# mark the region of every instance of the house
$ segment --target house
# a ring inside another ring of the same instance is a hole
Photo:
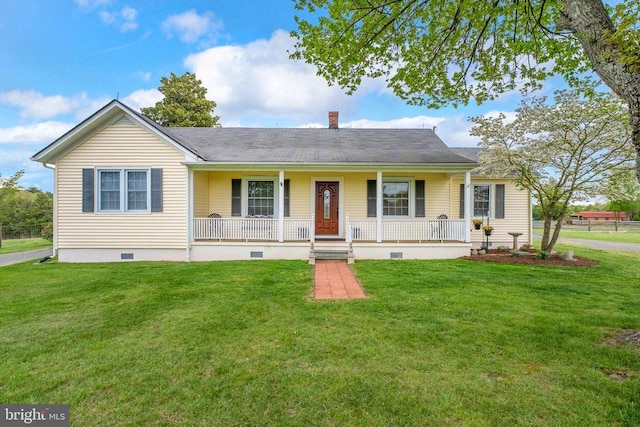
[[[626,215],[622,212],[618,212],[616,213],[608,211],[584,211],[571,214],[570,221],[591,221],[600,222],[621,221],[625,221]]]
[[[489,244],[493,246],[512,244],[511,232],[523,233],[519,244],[531,242],[531,195],[517,189],[509,179],[491,179],[473,174],[478,154],[477,148],[448,148],[432,129],[340,129],[337,112],[329,112],[329,128],[284,129],[276,128],[164,128],[115,99],[32,157],[54,171],[54,248],[61,262],[99,262],[136,260],[206,261],[261,258],[311,260],[323,254],[347,254],[350,259],[409,259],[452,258],[468,255],[471,247],[479,247],[485,237],[483,231],[472,228],[471,218],[480,218],[494,227]]]

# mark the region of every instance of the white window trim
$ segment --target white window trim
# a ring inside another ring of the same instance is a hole
[[[248,212],[248,185],[249,181],[266,181],[274,183],[274,212],[273,217],[265,217],[275,219],[279,218],[279,195],[280,189],[278,183],[278,176],[247,176],[242,178],[242,217],[249,218],[255,218],[253,217],[249,217]]]
[[[489,186],[489,198],[488,219],[495,219],[495,184],[487,182],[475,182],[471,184],[471,213],[472,219],[478,219],[487,218],[487,216],[476,216],[475,213],[475,190],[474,190],[476,186]]]
[[[139,167],[96,167],[96,174],[94,194],[96,194],[97,202],[96,211],[100,213],[117,213],[140,214],[151,213],[151,168]],[[147,200],[147,209],[143,210],[131,210],[127,209],[127,172],[145,172],[147,177],[146,182],[147,186],[146,190]],[[101,198],[102,194],[101,189],[101,171],[118,171],[120,174],[120,186],[119,190],[120,204],[120,209],[101,209]]]
[[[385,183],[396,182],[409,182],[408,207],[408,216],[398,215],[384,215],[384,188],[383,191],[383,197],[382,204],[383,208],[382,217],[392,219],[415,219],[415,179],[412,177],[389,177],[383,176],[382,181],[383,188]]]

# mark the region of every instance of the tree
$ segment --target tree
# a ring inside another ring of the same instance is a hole
[[[518,187],[529,190],[538,202],[544,218],[544,223],[541,250],[551,251],[556,243],[563,222],[569,211],[571,202],[588,199],[598,194],[598,181],[606,174],[610,175],[620,168],[632,164],[633,152],[629,143],[631,133],[627,113],[618,98],[611,95],[592,92],[582,97],[579,90],[569,91],[555,91],[554,104],[548,105],[546,97],[534,97],[530,100],[522,102],[513,121],[508,121],[504,113],[494,117],[476,117],[471,119],[475,124],[470,133],[481,138],[480,145],[483,149],[480,158],[479,173],[489,176],[511,176]],[[554,226],[551,235],[552,222]]]
[[[631,221],[634,213],[640,211],[640,185],[635,178],[631,170],[622,170],[611,174],[605,181],[602,187],[601,193],[606,196],[608,201],[607,208],[616,213],[621,212],[625,212]]]
[[[16,172],[9,178],[2,178],[2,174],[0,172],[0,188],[7,191],[12,190],[17,190],[21,189],[18,182],[24,174],[25,172],[24,170],[20,170]]]
[[[164,96],[163,100],[156,103],[154,107],[148,107],[140,109],[143,115],[163,126],[170,127],[220,127],[219,116],[212,115],[217,103],[206,99],[207,89],[202,86],[202,81],[198,80],[194,74],[187,72],[181,76],[177,76],[172,72],[169,78],[162,76],[161,81],[162,85],[158,89]]]
[[[298,39],[291,57],[315,64],[321,76],[353,93],[365,77],[384,77],[396,95],[410,103],[435,108],[448,104],[466,104],[472,99],[479,103],[520,87],[524,92],[540,88],[542,81],[552,75],[561,75],[571,84],[579,83],[581,74],[591,69],[628,105],[632,128],[632,142],[636,151],[636,175],[640,181],[640,0],[625,0],[614,8],[606,6],[601,0],[296,0],[296,9],[318,17],[316,24],[296,16],[298,30],[291,33]]]
[[[17,172],[9,178],[5,179],[0,177],[0,223],[5,234],[11,235],[29,232],[35,229],[41,229],[51,223],[53,218],[53,198],[51,193],[43,192],[38,189],[32,188],[23,191],[18,182],[25,172],[22,170]]]

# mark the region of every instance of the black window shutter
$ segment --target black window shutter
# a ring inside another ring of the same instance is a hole
[[[425,217],[425,180],[415,180],[415,217]]]
[[[163,169],[153,168],[155,169],[151,169],[151,176],[150,180],[151,188],[151,212],[163,212]]]
[[[231,199],[232,207],[232,211],[231,216],[242,216],[241,209],[241,195],[242,179],[231,179],[232,189],[232,201]]]
[[[495,187],[495,218],[501,219],[505,218],[505,184],[497,184]]]
[[[465,191],[465,186],[464,184],[460,184],[460,205],[459,218],[464,218],[465,205],[464,204],[465,198],[464,189]]]
[[[95,174],[94,169],[90,168],[82,169],[82,212],[94,212],[95,207],[94,186],[94,180]]]
[[[285,178],[284,183],[284,217],[289,217],[290,215],[290,180]]]
[[[367,180],[367,217],[376,217],[377,204],[376,201],[376,180]]]

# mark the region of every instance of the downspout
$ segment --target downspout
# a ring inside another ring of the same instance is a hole
[[[58,215],[57,210],[57,171],[55,165],[53,164],[42,163],[45,168],[52,170],[54,175],[53,196],[53,217],[52,221],[53,227],[53,246],[51,258],[55,257],[57,254],[57,227],[57,219]]]

